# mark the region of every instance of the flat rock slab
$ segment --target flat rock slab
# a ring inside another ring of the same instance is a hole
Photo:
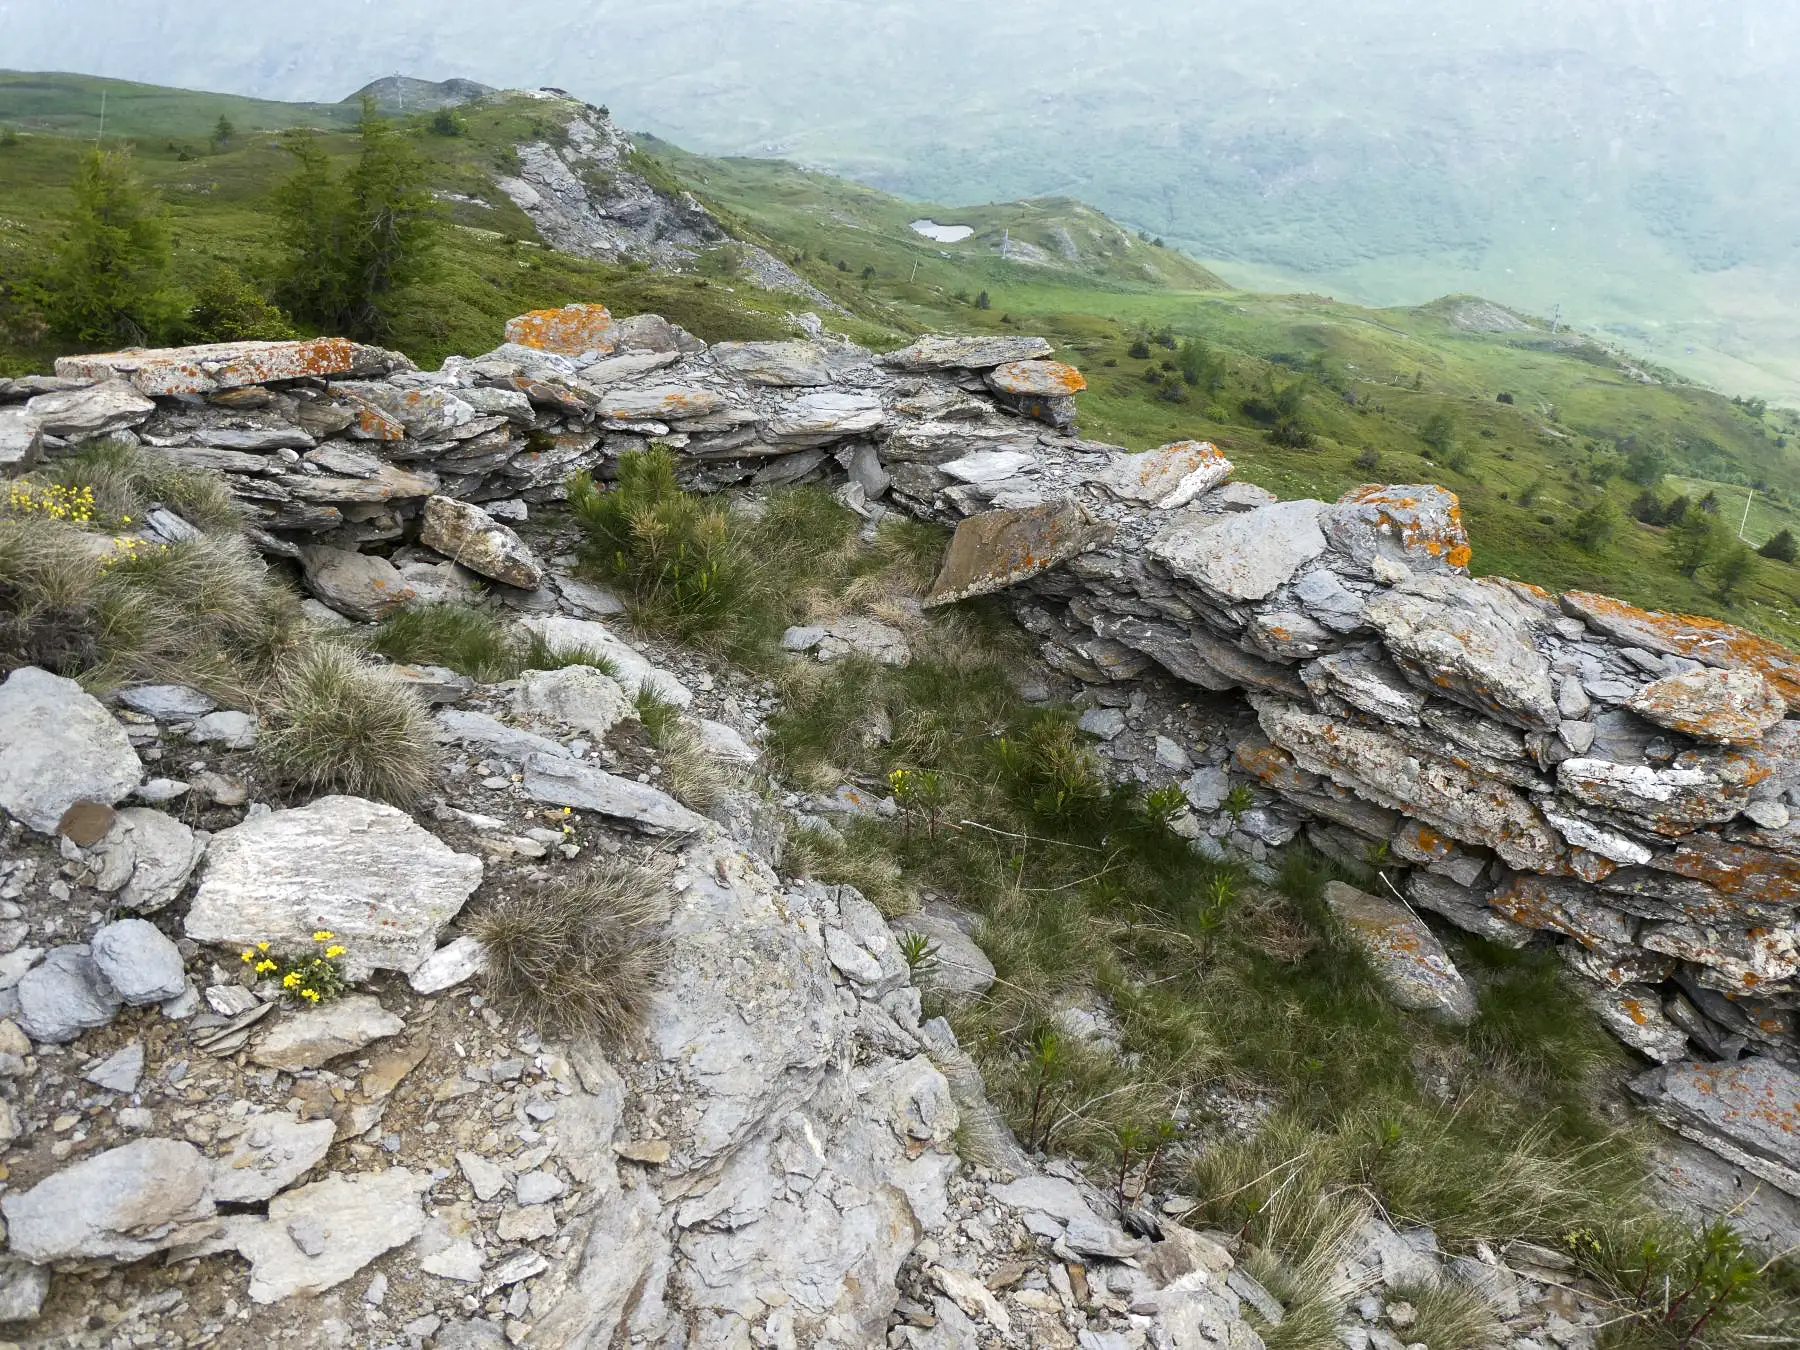
[[[1116,496],[1129,501],[1141,502],[1163,509],[1174,509],[1188,504],[1228,480],[1236,466],[1208,441],[1179,441],[1140,453],[1114,455],[1106,473],[1100,478],[1103,485]]]
[[[762,423],[762,438],[774,447],[811,447],[854,436],[865,436],[879,429],[885,420],[885,411],[880,398],[872,394],[838,390],[820,390],[791,396],[780,409]]]
[[[436,950],[438,935],[480,883],[484,869],[477,858],[457,853],[396,808],[352,797],[334,796],[248,821],[213,837],[205,871],[185,921],[186,934],[197,941],[242,947],[267,939],[283,952],[311,951],[313,931],[330,929],[345,948],[344,970],[354,980],[375,968],[411,972]]]
[[[1787,704],[1769,680],[1755,671],[1706,668],[1662,679],[1643,687],[1626,700],[1624,707],[1646,720],[1708,742],[1724,744],[1749,744],[1760,740],[1765,732],[1783,720],[1787,713]]]
[[[134,790],[142,775],[142,766],[125,730],[100,702],[75,682],[32,666],[14,669],[0,687],[0,809],[39,832],[52,833],[68,809],[80,802],[117,803]]]
[[[42,429],[23,406],[0,407],[0,479],[19,476],[31,470],[37,462],[42,450]]]
[[[1793,1196],[1800,1196],[1800,1073],[1772,1059],[1759,1057],[1732,1063],[1680,1062],[1651,1071],[1632,1080],[1629,1086],[1653,1113],[1678,1132]]]
[[[402,1019],[383,1008],[376,997],[356,994],[311,1008],[303,1007],[285,1012],[268,1030],[259,1033],[251,1043],[250,1058],[259,1065],[291,1071],[315,1068],[343,1055],[359,1051],[376,1040],[397,1034],[405,1028]]]
[[[1455,575],[1413,576],[1369,602],[1366,621],[1382,635],[1389,654],[1420,682],[1493,717],[1528,730],[1554,730],[1561,720],[1548,663],[1532,643],[1533,626],[1537,616],[1505,588]]]
[[[203,716],[215,710],[218,705],[209,695],[184,685],[165,684],[133,686],[120,691],[118,697],[124,706],[163,721],[189,720]]]
[[[478,506],[436,495],[426,500],[420,543],[480,575],[525,590],[533,590],[543,584],[545,573],[527,546],[511,528],[500,523]]]
[[[292,341],[250,341],[166,349],[136,350],[57,358],[58,376],[99,380],[121,378],[145,395],[203,394],[283,380],[317,377],[377,377],[415,368],[404,355],[330,337]]]
[[[56,1172],[28,1191],[7,1195],[0,1205],[6,1219],[10,1252],[38,1264],[79,1259],[137,1260],[161,1250],[205,1235],[213,1227],[212,1165],[189,1143],[151,1137],[120,1146]]]
[[[1279,503],[1247,512],[1174,524],[1153,538],[1148,547],[1150,554],[1177,575],[1213,597],[1229,602],[1262,600],[1293,577],[1300,568],[1325,552],[1327,544],[1319,524],[1326,509],[1323,503],[1303,500]]]
[[[1558,785],[1573,798],[1588,805],[1610,809],[1643,822],[1660,834],[1683,835],[1700,825],[1727,823],[1748,805],[1750,788],[1741,764],[1725,761],[1658,768],[1643,764],[1622,764],[1606,759],[1584,757],[1565,760],[1557,766]]]
[[[514,696],[514,713],[522,718],[542,718],[586,733],[598,739],[606,736],[618,723],[638,716],[632,700],[617,681],[595,669],[584,666],[567,666],[551,671],[525,671],[520,678]]]
[[[1800,705],[1800,654],[1778,643],[1716,619],[1644,610],[1608,596],[1572,591],[1563,594],[1559,602],[1563,611],[1621,644],[1688,658],[1710,666],[1761,673],[1789,705]]]
[[[802,387],[828,385],[832,379],[827,349],[821,344],[803,341],[717,342],[709,350],[711,359],[722,368],[750,383],[775,387]]]
[[[1018,1210],[1047,1217],[1064,1227],[1063,1236],[1072,1249],[1083,1254],[1113,1260],[1122,1260],[1140,1255],[1146,1245],[1097,1216],[1073,1183],[1058,1177],[1032,1174],[991,1188],[993,1198]]]
[[[962,368],[976,370],[991,369],[1011,362],[1043,359],[1052,349],[1047,341],[1039,337],[1018,336],[968,337],[930,336],[880,358],[881,364],[903,371],[920,372]]]
[[[929,608],[1002,590],[1092,549],[1107,537],[1108,530],[1074,500],[1064,499],[1024,508],[991,512],[965,518],[958,524],[936,581],[922,604]]]
[[[334,1140],[337,1127],[329,1118],[303,1122],[287,1112],[258,1112],[247,1119],[229,1151],[217,1160],[213,1188],[215,1199],[221,1203],[250,1203],[269,1199],[296,1182],[324,1158]]]
[[[156,404],[123,380],[109,380],[86,388],[74,391],[40,394],[26,404],[27,413],[44,434],[76,440],[90,438],[143,423],[155,410]]]
[[[1396,901],[1373,896],[1338,881],[1326,885],[1323,898],[1351,937],[1370,959],[1376,974],[1393,1002],[1408,1010],[1431,1013],[1459,1025],[1467,1024],[1476,1015],[1475,997],[1438,939],[1416,915]]]
[[[536,755],[526,761],[523,788],[532,799],[549,804],[573,807],[633,823],[653,833],[691,834],[703,832],[710,823],[660,790],[571,758]]]
[[[350,1176],[338,1174],[278,1196],[270,1202],[267,1220],[246,1226],[238,1233],[237,1249],[252,1265],[248,1294],[258,1304],[270,1304],[298,1294],[316,1294],[344,1282],[380,1255],[419,1236],[425,1225],[419,1198],[431,1183],[428,1175],[401,1167]]]

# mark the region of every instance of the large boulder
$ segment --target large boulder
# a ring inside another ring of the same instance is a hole
[[[1369,602],[1366,621],[1381,634],[1390,655],[1422,684],[1502,721],[1530,730],[1555,730],[1561,719],[1548,664],[1532,642],[1537,615],[1505,588],[1456,575],[1412,576]]]
[[[0,808],[38,832],[53,833],[69,808],[81,802],[116,803],[128,795],[142,778],[142,765],[125,731],[106,708],[73,681],[32,666],[15,669],[0,686]]]
[[[399,809],[357,798],[335,796],[249,820],[216,835],[209,846],[204,873],[185,920],[185,932],[197,941],[243,947],[266,939],[283,952],[311,951],[314,931],[329,930],[346,949],[343,966],[352,979],[363,978],[374,968],[411,972],[436,950],[438,935],[482,881],[481,861],[452,850]]]
[[[188,1143],[149,1137],[104,1152],[54,1173],[27,1191],[7,1195],[0,1203],[7,1225],[9,1248],[13,1253],[35,1263],[101,1259],[133,1261],[205,1235],[214,1228],[213,1165]]]
[[[52,948],[41,963],[25,972],[17,985],[20,1025],[33,1040],[56,1045],[76,1039],[83,1031],[108,1025],[122,1001],[95,961],[89,945],[71,944]]]
[[[322,546],[306,546],[301,549],[301,560],[308,589],[330,608],[350,618],[366,621],[378,620],[415,599],[416,593],[392,562],[381,556]]]
[[[58,358],[55,364],[58,376],[99,380],[119,378],[143,394],[162,396],[212,393],[278,381],[311,378],[380,377],[415,367],[401,354],[333,337],[287,341],[248,341],[165,349],[137,350]]]
[[[1106,537],[1108,528],[1096,521],[1078,502],[1066,499],[1023,508],[990,512],[965,518],[957,525],[939,574],[923,604],[930,608],[1004,589],[1090,550]]]
[[[550,671],[525,671],[514,694],[514,711],[520,717],[545,719],[583,732],[597,739],[603,738],[620,722],[637,716],[632,700],[616,680],[591,667],[574,665]]]
[[[1655,681],[1641,688],[1623,706],[1652,723],[1713,743],[1750,745],[1786,716],[1787,705],[1768,679],[1755,671],[1704,668]]]
[[[441,496],[433,496],[426,501],[420,543],[483,576],[525,590],[536,590],[543,582],[545,573],[529,549],[513,530],[497,521],[479,506]]]
[[[1176,575],[1216,599],[1230,603],[1262,600],[1293,577],[1300,568],[1323,553],[1328,545],[1319,525],[1326,506],[1318,501],[1301,500],[1274,504],[1244,513],[1179,521],[1155,536],[1148,545],[1149,554]]]
[[[1475,997],[1435,935],[1412,911],[1394,900],[1370,895],[1338,881],[1326,885],[1323,898],[1353,941],[1368,958],[1376,976],[1394,1003],[1409,1010],[1429,1013],[1461,1026],[1472,1020],[1476,1010]]]

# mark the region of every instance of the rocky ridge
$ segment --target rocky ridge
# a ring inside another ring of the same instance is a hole
[[[1418,911],[1503,942],[1556,942],[1609,1026],[1653,1062],[1636,1090],[1673,1129],[1784,1196],[1800,1194],[1794,1149],[1795,845],[1789,835],[1792,654],[1736,629],[1467,575],[1470,551],[1452,495],[1431,486],[1370,486],[1333,503],[1277,503],[1203,443],[1130,454],[1071,432],[1078,377],[1035,338],[927,339],[885,358],[830,341],[706,345],[653,317],[622,321],[589,306],[520,318],[498,351],[421,373],[393,354],[325,341],[72,358],[50,376],[6,383],[19,463],[106,434],[225,473],[267,553],[293,561],[319,601],[356,619],[470,591],[477,577],[548,632],[619,655],[619,682],[695,690],[600,626],[606,598],[534,557],[506,525],[654,440],[674,447],[690,484],[713,489],[831,477],[846,505],[870,518],[896,508],[957,526],[932,604],[1006,588],[1052,670],[1089,691],[1084,723],[1122,774],[1180,785],[1192,809],[1176,823],[1198,848],[1261,861],[1296,836],[1359,864],[1379,853],[1398,893],[1333,899],[1407,1006],[1467,1017],[1470,992]],[[440,888],[404,907],[417,932],[371,931],[362,949],[382,1000],[318,1039],[275,1033],[306,1020],[205,969],[205,943],[248,941],[206,917],[288,905],[294,933],[323,921],[278,882],[331,856],[309,828],[281,867],[280,821],[386,809],[345,798],[222,819],[208,838],[153,809],[136,751],[219,714],[185,692],[132,691],[116,716],[64,680],[19,670],[0,691],[34,714],[0,721],[0,803],[14,819],[5,889],[27,924],[7,965],[24,1054],[55,1057],[143,1016],[180,1018],[201,1050],[247,1051],[259,1074],[201,1096],[267,1114],[292,1185],[325,1155],[287,1138],[312,1099],[355,1164],[295,1190],[270,1189],[267,1215],[217,1217],[218,1154],[171,1155],[164,1173],[193,1180],[117,1229],[27,1237],[26,1293],[47,1263],[233,1249],[252,1263],[249,1299],[331,1289],[390,1250],[395,1270],[534,1270],[456,1308],[528,1344],[601,1344],[622,1324],[644,1342],[846,1344],[886,1331],[893,1344],[1254,1345],[1236,1302],[1258,1293],[1170,1222],[1163,1236],[1203,1254],[1164,1281],[1102,1197],[1065,1178],[1085,1207],[1007,1189],[1016,1156],[960,1175],[948,1144],[960,1112],[947,1025],[925,1022],[887,929],[855,892],[786,886],[749,802],[709,824],[598,749],[505,722],[555,704],[461,685],[444,694],[444,739],[466,749],[419,850]],[[564,859],[563,847],[504,821],[533,805],[579,808],[607,850],[638,849],[669,871],[677,988],[659,1000],[646,1057],[627,1065],[497,1025],[475,999],[417,1006],[475,968],[446,930],[472,890]],[[456,1094],[425,1107],[413,1135],[381,1125],[412,1067],[370,1058],[359,1077],[322,1067],[410,1030],[423,1012],[531,1055],[533,1093],[464,1074],[492,1119],[513,1113],[531,1179],[512,1209],[485,1210],[510,1165],[477,1148],[426,1171],[378,1163],[440,1154]],[[183,924],[174,971],[154,938],[56,919],[75,886],[159,895]],[[364,1211],[352,1190],[384,1190],[344,1276],[309,1214]],[[99,1163],[155,1110],[98,1097],[87,1162]],[[127,1043],[88,1071],[91,1084],[137,1082]],[[796,630],[792,645],[821,657],[859,635]],[[565,1109],[593,1132],[533,1156]],[[374,859],[346,852],[348,887],[377,885]],[[779,1043],[737,1010],[770,996]],[[186,523],[164,510],[144,525],[145,538],[179,538]],[[1362,1336],[1393,1338],[1378,1299]],[[216,744],[242,749],[255,728],[233,724]],[[1218,694],[1184,710],[1163,687]],[[60,858],[21,847],[56,830]],[[1251,788],[1247,809],[1222,810],[1232,786]]]

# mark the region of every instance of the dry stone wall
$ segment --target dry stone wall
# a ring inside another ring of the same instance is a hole
[[[1800,722],[1800,655],[1732,626],[1469,573],[1473,555],[1454,494],[1434,485],[1366,485],[1333,502],[1275,500],[1208,444],[1183,442],[1136,454],[1080,438],[1072,428],[1081,376],[1031,337],[927,338],[885,357],[831,341],[705,344],[653,315],[618,321],[592,305],[517,320],[500,349],[423,373],[399,356],[347,343],[257,344],[69,359],[51,376],[0,384],[15,468],[87,437],[126,434],[179,462],[221,470],[251,515],[263,549],[295,560],[321,600],[365,617],[425,595],[459,567],[518,588],[536,565],[505,523],[560,497],[572,472],[608,474],[620,455],[659,442],[676,450],[685,480],[706,490],[829,478],[848,507],[873,518],[892,508],[957,527],[930,605],[1005,589],[1051,667],[1105,695],[1159,678],[1245,701],[1230,763],[1196,770],[1178,743],[1156,759],[1193,802],[1195,846],[1251,855],[1301,836],[1346,861],[1381,860],[1409,906],[1501,943],[1554,942],[1608,1026],[1652,1062],[1639,1094],[1677,1127],[1785,1190],[1800,1189],[1800,1086],[1794,1016],[1800,1004]],[[1780,1126],[1745,1145],[1729,1117],[1737,1107],[1774,1115]],[[1218,824],[1224,788],[1253,785],[1255,809]],[[1735,1101],[1743,1059],[1756,1063],[1757,1104]],[[422,542],[457,564],[389,561]],[[147,529],[178,538],[186,523],[161,511]],[[1466,1010],[1466,992],[1447,987],[1444,1011]],[[535,592],[499,587],[528,609]]]

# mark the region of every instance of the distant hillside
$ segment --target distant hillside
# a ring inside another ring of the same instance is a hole
[[[490,87],[470,80],[454,79],[436,82],[400,75],[393,75],[373,81],[345,99],[344,103],[359,106],[364,97],[371,98],[382,111],[397,114],[431,111],[465,104],[497,92]]]
[[[1718,387],[1800,403],[1800,180],[1793,172],[1793,128],[1800,123],[1800,7],[1787,0],[1702,4],[1655,0],[1512,0],[1426,5],[1419,0],[1296,0],[1274,7],[1231,0],[1140,0],[1127,6],[1044,0],[1025,13],[946,0],[643,0],[626,6],[531,0],[500,21],[478,0],[387,0],[374,23],[365,0],[312,0],[300,42],[290,13],[265,6],[218,7],[203,22],[171,23],[166,0],[67,0],[8,12],[5,60],[296,98],[340,98],[348,87],[399,69],[523,86],[556,85],[692,150],[793,160],[922,200],[962,202],[1069,196],[1190,250],[1242,287],[1319,290],[1373,305],[1417,303],[1451,291],[1478,293],[1609,336]]]
[[[1367,481],[1441,482],[1459,493],[1476,547],[1475,568],[1562,589],[1598,589],[1658,608],[1715,614],[1800,643],[1800,567],[1758,559],[1740,590],[1724,595],[1712,567],[1687,577],[1671,564],[1664,525],[1631,518],[1646,491],[1664,508],[1680,494],[1710,501],[1728,535],[1743,521],[1752,544],[1800,524],[1800,419],[1692,385],[1629,350],[1528,311],[1465,294],[1414,307],[1368,309],[1317,295],[1236,291],[1186,255],[1067,196],[959,207],[910,200],[777,160],[712,158],[620,132],[604,109],[543,90],[483,96],[462,104],[448,128],[425,109],[396,117],[427,157],[447,228],[432,277],[405,294],[392,342],[425,364],[494,346],[510,314],[573,300],[602,300],[621,315],[658,311],[707,339],[785,337],[818,324],[879,349],[926,331],[1043,333],[1084,372],[1083,434],[1138,448],[1189,438],[1211,439],[1237,463],[1239,476],[1288,496],[1334,496]],[[75,166],[97,132],[99,94],[106,94],[108,134],[135,142],[138,168],[168,203],[177,285],[191,295],[221,263],[266,282],[277,256],[269,193],[292,166],[277,130],[312,124],[340,164],[356,151],[348,104],[283,105],[63,76],[0,77],[0,123],[25,130],[0,148],[0,374],[46,369],[61,349],[45,331],[26,285],[61,239]],[[222,111],[240,130],[221,143],[210,136]]]

